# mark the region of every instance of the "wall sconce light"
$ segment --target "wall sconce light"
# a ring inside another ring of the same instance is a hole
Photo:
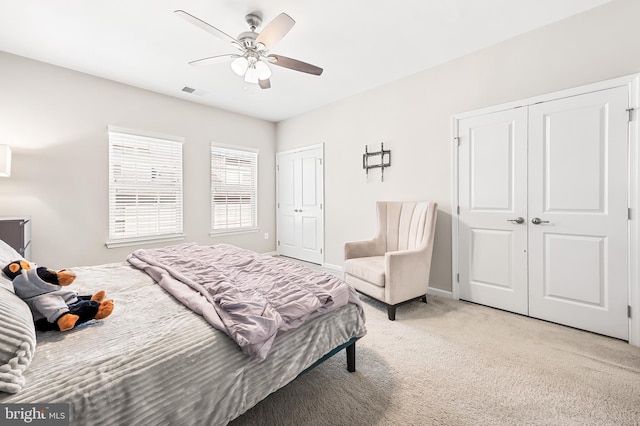
[[[9,177],[11,173],[11,148],[7,145],[0,145],[0,177]]]

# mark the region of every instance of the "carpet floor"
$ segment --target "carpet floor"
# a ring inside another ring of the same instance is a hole
[[[340,353],[270,396],[231,423],[235,426],[248,425],[567,425],[640,425],[640,349],[622,341],[470,303],[432,296],[426,304],[417,301],[398,307],[396,321],[388,321],[385,307],[373,299],[361,295],[366,315],[368,333],[357,344],[357,372],[347,373],[345,353]]]

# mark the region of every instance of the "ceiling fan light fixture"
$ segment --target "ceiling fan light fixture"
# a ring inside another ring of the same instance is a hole
[[[237,58],[231,62],[231,67],[234,73],[235,73],[239,76],[244,76],[247,71],[249,65],[248,62],[247,58],[243,56]]]
[[[247,70],[244,76],[244,81],[248,83],[257,84],[258,82],[258,72],[254,66],[250,66]]]
[[[261,80],[266,80],[270,78],[272,73],[269,67],[266,63],[262,61],[258,61],[255,65],[255,68],[258,74],[258,79]]]

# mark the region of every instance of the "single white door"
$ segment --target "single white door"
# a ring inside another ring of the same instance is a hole
[[[458,245],[459,267],[459,298],[527,315],[528,311],[527,268],[527,115],[526,107],[460,120],[458,129],[459,141],[459,240]]]
[[[529,108],[529,311],[531,316],[623,339],[628,339],[627,295],[628,287],[627,231],[628,208],[627,195],[628,182],[627,169],[628,88],[621,87],[534,105]]]
[[[324,229],[323,208],[323,145],[318,145],[313,147],[277,153],[276,158],[277,188],[277,212],[278,254],[318,264],[323,264]]]

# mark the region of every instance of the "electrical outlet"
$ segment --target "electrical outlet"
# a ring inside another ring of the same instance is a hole
[[[269,233],[265,233],[264,235],[264,239],[267,240],[269,239]]]

